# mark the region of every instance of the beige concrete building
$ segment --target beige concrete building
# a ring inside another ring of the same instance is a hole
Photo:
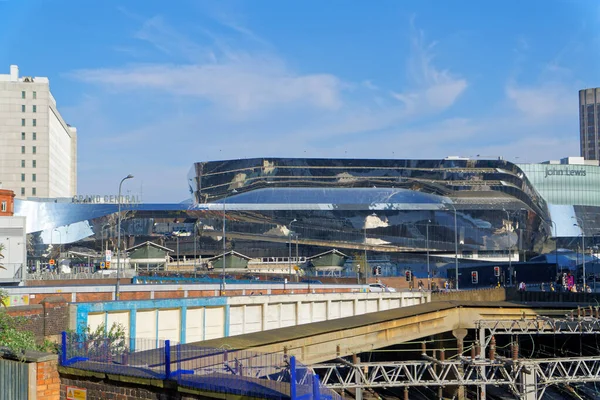
[[[600,160],[600,88],[591,88],[579,91],[579,104],[580,126],[580,155],[588,160]]]
[[[50,91],[48,77],[20,77],[18,66],[10,65],[10,74],[0,74],[0,183],[3,188],[13,190],[17,198],[39,197],[43,198],[72,197],[77,193],[77,131],[64,121],[57,109],[56,102]]]

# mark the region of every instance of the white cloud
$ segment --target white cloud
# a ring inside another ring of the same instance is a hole
[[[188,96],[207,100],[230,109],[243,112],[263,109],[293,103],[301,103],[324,109],[335,109],[341,106],[340,92],[342,84],[335,76],[327,74],[298,75],[288,70],[277,60],[250,58],[240,62],[235,62],[216,64],[188,65],[141,65],[115,69],[79,70],[71,75],[81,81],[106,85],[117,91],[144,89],[160,90],[178,96]]]
[[[568,116],[577,118],[577,89],[560,83],[551,83],[534,86],[519,86],[511,82],[506,88],[506,96],[511,101],[513,106],[524,116],[533,120],[548,118],[556,119]]]
[[[411,53],[408,64],[409,77],[415,88],[401,93],[392,92],[392,96],[405,104],[408,110],[416,112],[423,108],[430,108],[430,112],[436,112],[444,110],[452,106],[466,89],[468,84],[466,79],[454,76],[450,71],[438,69],[433,63],[434,58],[433,49],[437,43],[425,44],[424,33],[413,26],[411,38]]]

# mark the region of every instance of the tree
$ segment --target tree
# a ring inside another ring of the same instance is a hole
[[[36,339],[34,333],[25,329],[26,318],[20,317],[14,317],[8,314],[6,304],[4,300],[9,296],[5,291],[0,290],[0,302],[5,306],[0,308],[0,347],[6,348],[11,352],[17,355],[22,355],[25,350],[49,351],[55,350],[55,345],[45,340],[42,344],[36,343]]]

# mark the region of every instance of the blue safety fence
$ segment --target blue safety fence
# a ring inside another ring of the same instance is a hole
[[[136,276],[132,278],[132,284],[208,284],[220,284],[224,281],[220,278],[200,277],[196,278],[192,277],[156,276]],[[279,281],[259,280],[237,279],[226,277],[226,284],[280,284],[283,283]]]
[[[151,379],[175,380],[180,386],[215,392],[249,396],[267,399],[291,399],[295,400],[342,399],[338,394],[320,385],[318,376],[308,367],[298,363],[294,357],[279,353],[261,353],[244,350],[231,350],[203,347],[186,344],[172,344],[170,340],[158,341],[154,339],[136,339],[92,337],[88,335],[63,332],[60,355],[60,365],[84,370]]]

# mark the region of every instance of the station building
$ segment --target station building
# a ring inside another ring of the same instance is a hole
[[[582,234],[589,238],[586,247],[593,248],[596,229],[600,220],[600,167],[578,157],[538,164],[515,164],[502,159],[486,160],[450,157],[436,160],[259,158],[194,163],[186,178],[192,200],[177,204],[141,204],[134,198],[122,199],[121,248],[126,249],[150,241],[178,251],[170,256],[179,259],[210,258],[231,250],[255,260],[272,260],[284,266],[336,248],[359,264],[361,259],[401,261],[416,257],[422,261],[426,252],[440,260],[452,261],[456,249],[459,258],[477,260],[496,259],[517,261],[525,255],[544,253],[559,247],[576,247]],[[27,217],[28,256],[42,260],[53,246],[62,245],[62,252],[72,248],[97,254],[116,246],[118,199],[114,196],[77,196],[69,198],[15,200],[15,215]]]

